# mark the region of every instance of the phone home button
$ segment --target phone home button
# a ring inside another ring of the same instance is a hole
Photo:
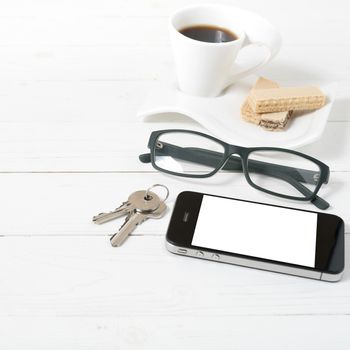
[[[220,256],[217,254],[212,254],[212,259],[217,261],[220,260]]]

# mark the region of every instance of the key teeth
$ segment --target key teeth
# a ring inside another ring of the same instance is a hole
[[[132,211],[133,209],[132,203],[125,201],[119,207],[112,211],[99,213],[99,214],[94,216],[92,221],[96,224],[102,224],[111,221],[120,217],[126,215]]]
[[[132,211],[128,213],[123,223],[120,227],[117,233],[116,234],[127,224],[130,219],[136,212],[137,211]]]
[[[92,222],[95,224],[101,224],[100,220],[99,219],[99,218],[101,214],[99,214],[97,215],[92,218]]]

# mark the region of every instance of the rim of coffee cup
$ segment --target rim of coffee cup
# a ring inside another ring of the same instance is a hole
[[[196,43],[197,45],[210,46],[225,46],[236,45],[245,39],[245,33],[243,29],[236,25],[234,27],[230,27],[218,24],[214,24],[218,27],[227,29],[233,32],[238,37],[236,40],[225,42],[207,42],[194,39],[188,37],[179,31],[183,29],[189,27],[193,25],[208,25],[208,23],[195,23],[186,25],[180,28],[176,27],[174,23],[175,18],[188,11],[193,10],[200,8],[210,8],[210,7],[218,9],[227,10],[233,11],[231,10],[237,9],[235,10],[245,11],[230,5],[220,4],[212,4],[204,4],[190,5],[179,9],[172,14],[169,19],[168,24],[170,30],[176,33],[178,37],[189,42]],[[210,23],[209,25],[215,25]]]

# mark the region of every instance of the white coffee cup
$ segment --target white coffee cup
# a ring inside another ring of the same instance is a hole
[[[179,89],[188,94],[209,97],[218,96],[227,86],[252,73],[270,61],[279,50],[281,43],[281,37],[275,28],[265,19],[254,13],[228,5],[206,4],[190,6],[179,10],[170,17],[169,28],[176,69],[178,85]],[[192,39],[179,32],[185,28],[197,25],[207,25],[225,28],[238,36],[237,40],[221,43],[211,43]],[[256,63],[249,67],[237,67],[234,63],[241,48],[249,45],[263,46],[267,50],[263,50],[265,55]]]

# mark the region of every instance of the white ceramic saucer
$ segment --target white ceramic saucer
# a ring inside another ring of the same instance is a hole
[[[327,104],[321,109],[295,116],[289,123],[288,127],[284,130],[275,132],[267,131],[256,125],[244,121],[240,115],[240,108],[250,89],[257,79],[257,76],[251,76],[229,87],[221,96],[213,98],[198,97],[187,95],[178,90],[175,80],[159,82],[138,111],[137,118],[146,121],[152,116],[160,114],[166,119],[166,113],[178,113],[193,119],[204,127],[215,136],[229,143],[248,147],[261,146],[271,146],[289,148],[297,148],[315,141],[321,137],[335,97],[336,83],[319,86],[327,97]]]

